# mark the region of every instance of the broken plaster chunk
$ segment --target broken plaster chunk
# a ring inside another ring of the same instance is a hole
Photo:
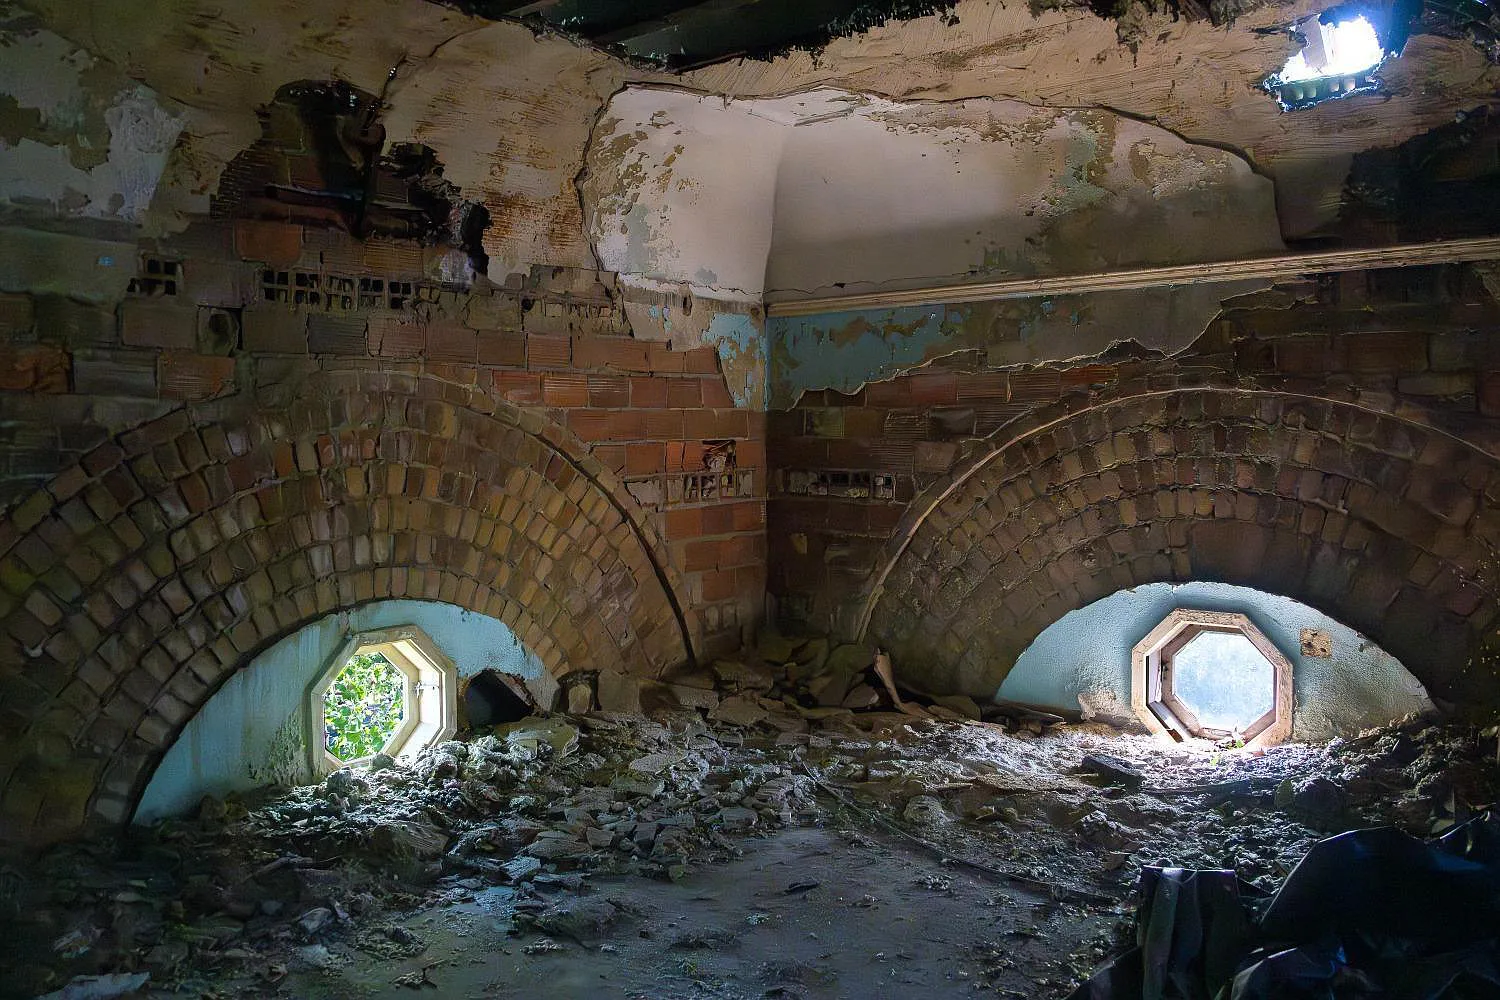
[[[743,696],[736,696],[723,700],[711,714],[713,720],[745,728],[752,727],[766,720],[768,713],[760,704],[757,699]]]
[[[903,818],[909,822],[926,826],[945,824],[952,820],[940,801],[933,796],[919,795],[910,799],[903,813]]]
[[[672,683],[667,687],[683,708],[713,710],[719,703],[719,696],[714,690],[690,684]]]
[[[598,677],[598,702],[600,710],[606,713],[636,715],[642,714],[640,681],[636,678],[612,671],[601,671]]]
[[[593,687],[586,681],[578,681],[567,688],[567,710],[569,714],[581,715],[592,711],[594,704]]]
[[[1144,775],[1138,768],[1121,758],[1106,754],[1093,753],[1085,756],[1080,765],[1081,771],[1097,775],[1112,783],[1129,788],[1140,788],[1144,781]]]
[[[982,717],[981,709],[974,699],[965,694],[937,696],[933,699],[936,704],[972,721],[980,721]]]
[[[842,707],[856,711],[866,710],[874,707],[879,704],[879,693],[868,684],[861,683],[854,686],[847,694],[842,703]]]
[[[721,660],[714,663],[711,668],[721,685],[727,690],[737,692],[769,692],[774,685],[774,678],[770,672],[764,668],[735,661]]]

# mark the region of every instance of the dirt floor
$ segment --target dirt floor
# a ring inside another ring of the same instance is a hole
[[[885,710],[812,719],[762,702],[763,711],[736,723],[678,709],[653,718],[601,716],[535,718],[431,749],[407,765],[387,760],[255,803],[206,800],[196,817],[140,831],[127,843],[69,845],[26,867],[0,870],[0,996],[301,997],[889,997],[967,995],[1063,998],[1127,936],[1141,866],[1233,867],[1245,878],[1273,890],[1315,841],[1330,832],[1389,822],[1426,837],[1495,800],[1497,730],[1419,720],[1321,747],[1289,745],[1264,751],[1175,746],[1101,726],[1019,718],[1000,723],[921,719]]]

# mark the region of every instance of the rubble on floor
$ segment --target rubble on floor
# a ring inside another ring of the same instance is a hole
[[[0,869],[1,956],[12,970],[0,995],[106,996],[82,977],[105,976],[151,995],[276,996],[290,970],[340,968],[364,955],[419,959],[428,945],[398,919],[417,910],[455,905],[493,886],[510,886],[527,956],[570,947],[605,948],[630,915],[586,891],[590,879],[621,874],[671,880],[738,856],[745,839],[808,823],[845,830],[850,838],[889,838],[1016,890],[1044,894],[1082,913],[1122,919],[1143,865],[1235,869],[1247,882],[1272,891],[1314,843],[1328,833],[1388,822],[1421,836],[1443,832],[1495,799],[1497,730],[1418,719],[1324,746],[1287,745],[1256,751],[1168,746],[1144,736],[1020,709],[887,691],[872,656],[823,643],[790,643],[761,660],[725,661],[681,685],[698,692],[691,707],[641,691],[654,717],[605,713],[535,717],[429,748],[406,765],[385,757],[253,804],[206,799],[196,816],[136,831],[123,843],[84,842],[55,850],[29,869]],[[1037,994],[1063,996],[1115,942],[1103,941]],[[965,956],[975,988],[984,989],[1007,967],[1001,949]],[[633,697],[608,680],[611,701]],[[689,946],[714,949],[709,936]]]

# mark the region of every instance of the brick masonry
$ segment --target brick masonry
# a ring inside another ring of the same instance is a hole
[[[1441,699],[1492,701],[1500,691],[1492,655],[1500,547],[1500,425],[1492,396],[1500,380],[1500,309],[1470,268],[1448,267],[1358,273],[1291,285],[1233,301],[1194,347],[1176,360],[1120,355],[1109,363],[991,371],[976,351],[849,393],[813,392],[768,419],[772,460],[769,587],[784,623],[887,643],[907,678],[920,686],[991,696],[1018,655],[1041,630],[1068,612],[1117,590],[1155,581],[1223,580],[1292,596],[1365,631],[1408,665]]]
[[[330,231],[261,222],[199,225],[171,245],[145,246],[141,275],[172,275],[171,294],[159,283],[112,308],[19,293],[0,302],[0,503],[0,799],[0,839],[36,843],[127,818],[153,769],[185,723],[229,675],[278,638],[327,613],[376,599],[407,597],[447,601],[505,620],[555,675],[608,668],[657,677],[740,644],[764,602],[765,414],[734,408],[712,347],[685,350],[632,336],[606,273],[540,267],[501,286],[467,290],[441,282],[442,251],[392,243],[382,254]],[[249,257],[274,252],[275,268]]]

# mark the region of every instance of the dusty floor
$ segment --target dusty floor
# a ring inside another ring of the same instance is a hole
[[[1058,953],[1086,949],[1091,938],[1102,942],[1113,919],[1108,914],[1083,917],[1039,894],[1000,889],[985,879],[957,872],[902,844],[824,829],[797,829],[744,843],[744,858],[696,872],[676,883],[621,877],[593,878],[576,898],[587,907],[606,905],[617,914],[608,925],[568,936],[532,930],[515,935],[515,890],[493,887],[417,912],[402,924],[428,944],[413,960],[369,960],[355,951],[332,952],[327,970],[295,970],[283,986],[290,996],[396,998],[412,995],[410,989],[393,984],[405,974],[426,972],[434,997],[563,997],[967,996],[982,988],[1001,995],[1038,996],[1036,984],[1072,982],[1070,970],[1058,967]],[[1003,965],[988,957],[998,951],[1007,956]]]
[[[0,872],[0,996],[37,997],[89,974],[153,997],[732,997],[1065,996],[1126,935],[1140,866],[1234,867],[1246,878],[1273,889],[1312,843],[1325,833],[1388,821],[1427,836],[1495,800],[1495,730],[1418,721],[1327,746],[1253,751],[1175,748],[1099,726],[939,722],[875,712],[818,723],[772,713],[737,726],[678,711],[656,720],[560,716],[509,725],[474,741],[439,745],[410,765],[349,773],[251,806],[208,800],[197,819],[164,824],[125,845],[72,845],[28,869]]]

